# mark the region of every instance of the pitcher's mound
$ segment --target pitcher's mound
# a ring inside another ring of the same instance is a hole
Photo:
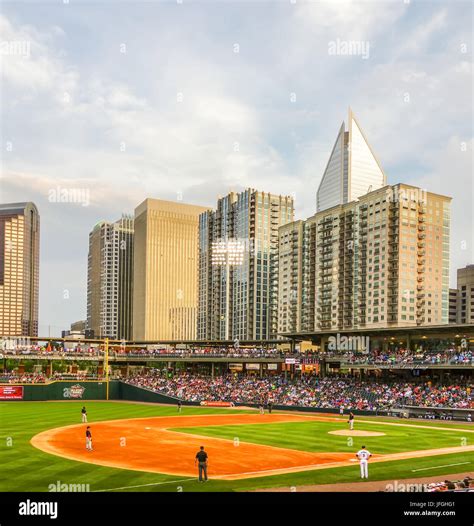
[[[334,431],[329,431],[328,433],[330,434],[346,436],[363,436],[367,437],[372,436],[383,436],[386,434],[382,432],[377,432],[358,430],[336,430]]]

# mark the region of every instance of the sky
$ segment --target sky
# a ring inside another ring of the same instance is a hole
[[[99,220],[116,220],[149,197],[214,207],[219,196],[248,187],[295,197],[296,219],[305,219],[315,213],[316,191],[340,126],[351,106],[392,185],[401,181],[452,197],[451,254],[451,287],[456,285],[456,269],[474,262],[473,204],[473,79],[472,75],[473,7],[469,1],[355,1],[305,2],[300,0],[217,2],[179,0],[167,2],[112,2],[63,0],[56,2],[2,2],[0,13],[1,108],[0,129],[2,148],[0,203],[34,201],[41,215],[40,302],[40,334],[58,334],[72,322],[86,317],[88,233]],[[57,202],[65,190],[70,202]]]

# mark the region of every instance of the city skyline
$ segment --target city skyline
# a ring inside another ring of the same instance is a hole
[[[472,122],[466,115],[472,89],[469,41],[469,20],[454,6],[441,6],[435,3],[352,5],[337,12],[329,3],[289,6],[250,6],[235,12],[232,7],[216,6],[213,13],[201,14],[192,6],[138,6],[145,21],[141,32],[119,7],[114,13],[99,6],[91,7],[97,17],[88,16],[81,6],[31,6],[27,13],[7,4],[0,22],[7,41],[31,43],[24,56],[4,55],[4,98],[9,101],[2,110],[4,152],[2,202],[33,201],[38,207],[42,222],[40,278],[40,333],[50,325],[56,335],[73,321],[85,318],[87,279],[87,241],[90,228],[99,221],[114,219],[148,197],[205,205],[222,195],[249,187],[295,197],[295,219],[304,219],[314,214],[316,193],[340,123],[349,105],[353,108],[386,172],[388,184],[406,183],[452,197],[451,287],[455,286],[456,269],[474,261],[472,221]],[[269,29],[268,45],[263,45],[254,21],[264,15],[279,26],[279,35]],[[342,43],[353,40],[368,44],[360,55],[345,55]],[[185,32],[196,24],[204,30],[192,46]],[[146,18],[161,9],[159,27],[150,27]],[[165,30],[167,21],[182,22],[177,35]],[[224,13],[226,21],[226,32],[220,29]],[[63,189],[70,201],[61,202]],[[150,56],[157,67],[149,68]]]

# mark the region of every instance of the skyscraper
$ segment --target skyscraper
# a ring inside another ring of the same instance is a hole
[[[344,121],[341,126],[317,192],[317,212],[339,205],[345,204],[357,199],[361,196],[386,185],[386,177],[382,168],[364,134],[351,109],[349,109],[348,130],[346,131]]]
[[[340,329],[442,324],[449,321],[449,266],[450,204],[451,198],[431,193],[409,185],[400,184],[373,191],[352,202],[319,212],[304,223],[303,228],[289,225],[280,229],[280,245],[284,242],[292,228],[299,236],[292,242],[297,246],[302,243],[303,267],[297,284],[291,275],[297,260],[280,267],[280,283],[291,282],[294,290],[301,290],[299,298],[290,298],[300,303],[300,316],[291,324],[283,317],[279,318],[279,332],[310,331]]]
[[[39,270],[40,219],[38,211],[34,203],[30,202],[0,205],[0,336],[38,336]]]
[[[124,214],[121,219],[115,222],[101,221],[94,227],[89,236],[88,273],[87,300],[87,329],[94,331],[94,337],[109,337],[115,339],[131,339],[133,275],[133,249],[134,241],[133,218]]]
[[[256,340],[276,337],[278,318],[278,228],[294,219],[293,198],[248,189],[240,193],[232,192],[217,201],[217,209],[201,214],[199,222],[199,286],[198,339],[221,339]]]
[[[278,266],[279,270],[278,291],[278,332],[288,332],[294,327],[301,327],[303,275],[304,261],[304,245],[303,241],[304,233],[304,222],[300,220],[282,226],[279,230],[279,243]]]
[[[450,288],[449,291],[449,323],[450,323],[454,324],[458,322],[457,320],[458,316],[457,317],[458,305],[458,299],[459,293],[458,289],[454,289]]]
[[[147,199],[135,209],[134,287],[133,294],[133,340],[191,340],[196,338],[196,331],[198,276],[198,235],[199,215],[208,209],[205,207],[153,199]]]
[[[474,323],[474,265],[471,264],[457,270],[457,288],[458,292],[457,299],[457,323]]]

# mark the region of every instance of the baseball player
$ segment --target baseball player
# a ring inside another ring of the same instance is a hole
[[[87,426],[86,433],[86,449],[90,451],[94,450],[93,449],[92,444],[92,437],[90,429],[90,426]]]
[[[82,417],[82,423],[87,423],[87,412],[85,407],[84,405],[81,411]]]
[[[351,412],[350,411],[349,417],[348,424],[349,422],[350,430],[353,430],[354,424],[354,414]]]
[[[178,401],[177,405],[178,413],[181,413],[182,409],[182,405],[181,401]]]
[[[360,465],[361,478],[368,478],[368,459],[373,455],[366,449],[365,445],[362,445],[361,450],[357,451],[356,457],[359,459]]]

